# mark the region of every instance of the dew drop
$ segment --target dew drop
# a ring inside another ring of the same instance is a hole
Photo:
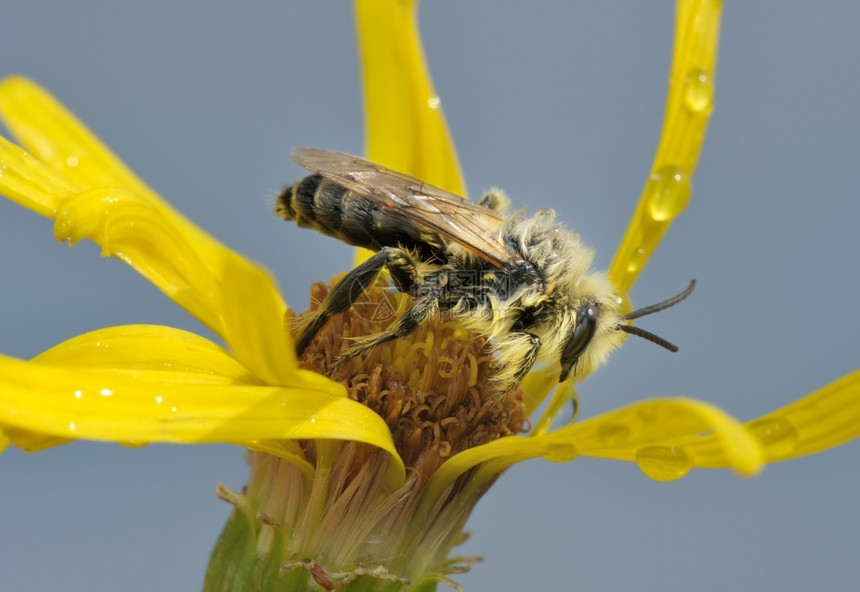
[[[69,423],[68,428],[68,430],[73,432],[76,431],[77,427],[75,423]]]
[[[438,96],[434,96],[427,99],[427,104],[430,109],[437,109],[440,105],[440,99]]]
[[[608,445],[617,445],[622,444],[628,440],[631,435],[631,431],[629,427],[623,424],[617,423],[608,423],[600,426],[597,431],[597,437],[604,443]]]
[[[628,259],[627,268],[628,273],[637,273],[642,267],[645,260],[645,255],[646,253],[644,248],[639,247],[633,250]]]
[[[546,461],[559,463],[571,461],[581,453],[581,448],[572,440],[566,441],[557,441],[549,443],[543,448],[541,455]]]
[[[684,101],[685,105],[689,111],[696,114],[709,115],[713,109],[713,100],[714,88],[711,79],[707,73],[700,69],[691,69],[684,80]]]
[[[799,436],[798,431],[790,420],[779,417],[761,419],[752,423],[748,428],[764,447],[767,454],[772,457],[782,457],[788,455],[796,446]]]
[[[675,165],[668,165],[663,167],[650,176],[646,190],[648,197],[648,210],[652,218],[656,221],[667,221],[680,214],[689,202],[691,194],[691,186],[688,173],[683,169]]]
[[[80,399],[83,397],[83,392],[80,390],[75,390],[74,393],[75,398]]]
[[[79,163],[79,160],[77,156],[71,155],[66,158],[66,162],[67,166],[72,167],[77,167]]]
[[[686,475],[693,468],[693,461],[684,448],[672,446],[646,446],[637,449],[635,459],[641,471],[652,479],[665,482],[677,480]]]

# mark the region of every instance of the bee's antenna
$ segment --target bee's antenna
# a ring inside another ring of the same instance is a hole
[[[696,280],[693,278],[687,288],[677,295],[659,303],[635,310],[622,317],[623,320],[631,320],[657,312],[664,310],[686,299],[693,291],[696,285]]]
[[[616,328],[628,334],[639,336],[672,352],[677,352],[679,348],[675,345],[668,341],[648,331],[632,325],[620,324],[616,326]]]
[[[677,295],[659,303],[635,310],[622,317],[622,320],[631,320],[657,312],[664,310],[682,301],[692,293],[697,281],[693,278],[687,288]],[[678,352],[678,347],[666,340],[648,331],[632,325],[624,324],[618,324],[615,328],[629,334],[639,336],[672,352]]]

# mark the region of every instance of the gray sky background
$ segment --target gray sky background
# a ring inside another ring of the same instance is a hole
[[[700,285],[690,300],[641,324],[682,347],[674,356],[641,340],[632,340],[580,388],[583,418],[651,396],[686,395],[711,402],[746,420],[782,406],[860,366],[860,334],[854,321],[860,289],[857,258],[860,172],[860,49],[856,33],[860,3],[728,2],[724,16],[714,116],[694,181],[693,199],[632,291],[633,302],[642,306],[675,294],[694,276]],[[346,2],[187,3],[183,2],[39,2],[4,0],[0,22],[0,73],[23,73],[42,83],[83,119],[142,177],[202,227],[276,273],[287,301],[300,310],[307,304],[307,285],[346,268],[351,251],[333,240],[284,224],[270,213],[276,189],[304,174],[287,158],[290,147],[307,145],[360,154],[363,144],[352,14]],[[484,498],[469,523],[475,535],[461,551],[488,559],[459,580],[471,590],[601,590],[848,589],[856,586],[860,540],[860,442],[767,469],[748,481],[726,471],[695,471],[676,483],[653,483],[632,464],[583,459],[562,466],[536,460],[511,469]],[[645,181],[661,127],[672,40],[673,3],[635,1],[522,3],[425,1],[420,16],[427,54],[473,196],[492,185],[505,188],[519,205],[552,208],[598,250],[597,265],[607,267]],[[213,494],[217,481],[240,489],[248,473],[239,448],[224,446],[122,448],[114,444],[76,443],[31,456],[12,449],[0,457],[0,568],[4,589],[26,592],[54,589],[98,591],[196,590],[200,585],[209,553],[230,509]],[[2,200],[0,211],[0,352],[25,358],[86,330],[126,323],[160,323],[200,331],[195,321],[122,263],[101,258],[89,242],[70,249],[54,241],[49,221]]]

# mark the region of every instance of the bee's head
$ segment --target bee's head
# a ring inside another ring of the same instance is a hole
[[[678,295],[654,305],[639,309],[622,316],[619,312],[619,299],[611,292],[602,291],[602,296],[593,296],[582,299],[574,309],[575,321],[561,349],[560,362],[561,367],[560,382],[567,380],[572,374],[574,378],[582,379],[596,369],[607,358],[608,354],[623,342],[624,334],[630,334],[642,337],[674,353],[679,348],[668,341],[648,331],[624,322],[663,310],[685,299],[694,290],[696,280],[692,280],[688,287]],[[592,276],[586,279],[596,283]]]

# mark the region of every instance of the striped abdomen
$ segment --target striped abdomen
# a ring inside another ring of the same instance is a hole
[[[410,219],[407,212],[400,212],[363,196],[319,175],[311,175],[284,189],[278,197],[275,213],[287,220],[295,221],[300,227],[311,228],[323,234],[334,237],[348,244],[377,251],[384,247],[401,247],[417,251],[425,258],[444,258],[445,243],[436,235],[429,232]]]

